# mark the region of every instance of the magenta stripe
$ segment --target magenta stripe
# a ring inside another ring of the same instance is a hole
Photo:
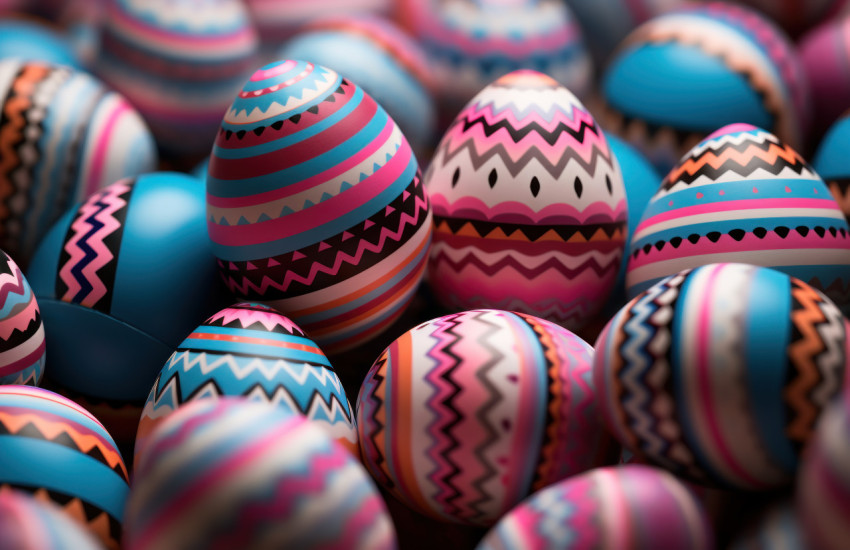
[[[114,95],[118,103],[117,107],[110,113],[100,135],[89,164],[89,177],[85,185],[85,196],[89,196],[102,186],[103,182],[101,180],[107,158],[107,154],[112,140],[114,129],[122,115],[132,110],[130,106],[122,96]]]
[[[4,376],[15,373],[33,365],[43,356],[45,349],[45,342],[43,337],[37,348],[25,357],[4,366],[0,368],[0,376]]]
[[[168,45],[177,49],[175,51],[195,50],[208,51],[212,48],[232,53],[234,49],[241,44],[247,44],[255,40],[253,28],[249,25],[244,25],[229,34],[218,34],[206,36],[199,34],[180,33],[145,24],[140,19],[132,17],[119,7],[109,10],[116,32],[124,29],[128,30],[133,34],[152,39],[159,46]]]
[[[259,69],[252,74],[250,81],[255,82],[265,80],[285,73],[293,69],[297,64],[297,62],[293,60],[287,60],[282,63],[268,70]],[[312,68],[312,63],[307,65]]]

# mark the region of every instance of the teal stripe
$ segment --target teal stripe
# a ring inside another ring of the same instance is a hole
[[[185,342],[186,346],[194,350],[223,353],[237,353],[279,358],[280,360],[311,362],[319,362],[325,357],[314,353],[293,349],[283,348],[258,344],[239,343],[237,346],[232,342],[208,340],[195,340],[190,338]],[[327,362],[326,357],[323,363]]]

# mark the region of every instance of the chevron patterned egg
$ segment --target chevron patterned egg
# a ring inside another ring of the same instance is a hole
[[[3,487],[0,491],[0,538],[5,548],[19,550],[102,550],[103,546],[94,534],[82,527],[53,503],[41,500],[21,491]]]
[[[790,483],[797,469],[800,454],[812,434],[821,410],[840,393],[850,358],[850,324],[828,297],[804,282],[773,269],[744,264],[710,264],[665,278],[631,300],[609,321],[596,342],[593,374],[600,405],[612,434],[637,457],[704,484],[751,490],[773,489]]]
[[[44,370],[46,346],[41,314],[32,289],[17,264],[4,252],[0,249],[0,384],[17,384],[38,385],[41,380]]]
[[[354,347],[381,332],[402,314],[423,274],[431,232],[431,210],[420,179],[417,162],[404,135],[383,109],[362,89],[331,70],[309,62],[288,60],[272,63],[255,72],[224,117],[210,160],[207,182],[208,229],[227,287],[240,298],[267,303],[291,318],[330,354]]]
[[[630,549],[634,550],[677,549],[707,550],[714,548],[712,527],[700,503],[678,478],[662,470],[640,465],[601,468],[570,478],[537,492],[511,511],[483,538],[475,550],[506,550],[545,549],[574,550],[601,549]]]
[[[823,291],[842,308],[850,308],[850,230],[842,212],[823,181],[795,151],[769,132],[746,124],[733,124],[720,129],[693,148],[669,173],[648,205],[631,239],[626,280],[628,293],[632,297],[663,278],[681,270],[719,261],[748,263],[777,269],[805,281]]]
[[[434,208],[435,232],[429,260],[429,281],[440,302],[456,310],[485,307],[519,311],[543,317],[570,328],[578,328],[599,311],[615,284],[625,245],[627,206],[622,174],[609,144],[589,112],[570,91],[542,73],[518,70],[499,79],[480,92],[457,117],[441,141],[424,179]]]
[[[125,500],[129,491],[128,473],[114,441],[96,418],[77,404],[53,392],[29,386],[1,385],[0,390],[0,428],[3,434],[0,438],[0,486],[21,490],[33,494],[37,499],[51,501],[63,509],[64,513],[89,529],[109,550],[116,550],[120,547],[121,529]]]
[[[352,411],[341,383],[324,353],[289,319],[270,308],[259,304],[241,303],[218,312],[197,328],[178,346],[157,377],[143,410],[136,438],[137,456],[151,432],[166,415],[185,403],[196,399],[223,396],[245,396],[251,399],[277,404],[289,411],[303,414],[324,428],[330,436],[357,455],[357,435]]]
[[[360,462],[316,424],[274,405],[233,397],[193,401],[175,411],[152,432],[148,443],[140,452],[133,474],[133,486],[127,502],[123,546],[126,550],[197,549],[314,549],[389,550],[397,548],[394,527],[381,495]]]
[[[529,494],[559,480],[597,466],[607,461],[610,441],[599,419],[591,376],[592,348],[573,333],[551,322],[528,315],[496,310],[474,310],[433,319],[408,331],[392,343],[375,362],[364,381],[358,397],[357,420],[362,460],[377,482],[412,509],[444,521],[473,525],[490,525]]]

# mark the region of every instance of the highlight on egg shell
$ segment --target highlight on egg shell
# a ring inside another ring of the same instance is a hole
[[[0,250],[0,384],[21,384],[38,386],[44,372],[46,350],[44,328],[40,311],[34,294],[22,271],[6,253]]]
[[[414,154],[400,129],[380,106],[360,88],[330,69],[304,61],[286,60],[269,64],[255,72],[224,117],[210,160],[207,181],[207,228],[227,287],[237,297],[268,304],[292,319],[329,354],[337,353],[367,341],[389,327],[402,314],[422,276],[431,237],[431,213]]]
[[[429,282],[439,302],[454,310],[482,307],[519,311],[545,318],[573,329],[581,327],[600,310],[614,287],[625,246],[627,218],[627,204],[621,170],[607,140],[589,112],[569,90],[548,76],[534,71],[514,71],[487,86],[457,116],[440,143],[424,178],[434,212],[434,239],[429,258]]]
[[[850,359],[850,324],[830,298],[806,283],[776,270],[747,264],[721,263],[683,271],[661,280],[631,300],[610,320],[595,343],[594,382],[606,423],[614,436],[642,461],[648,461],[702,484],[756,491],[789,486],[796,474],[801,453],[812,436],[819,414],[841,391]]]

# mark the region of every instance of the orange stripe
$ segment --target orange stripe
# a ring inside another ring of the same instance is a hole
[[[189,338],[192,339],[221,341],[262,345],[288,349],[301,350],[321,354],[322,352],[317,347],[293,342],[285,342],[264,338],[232,335],[205,333],[192,333]]]

